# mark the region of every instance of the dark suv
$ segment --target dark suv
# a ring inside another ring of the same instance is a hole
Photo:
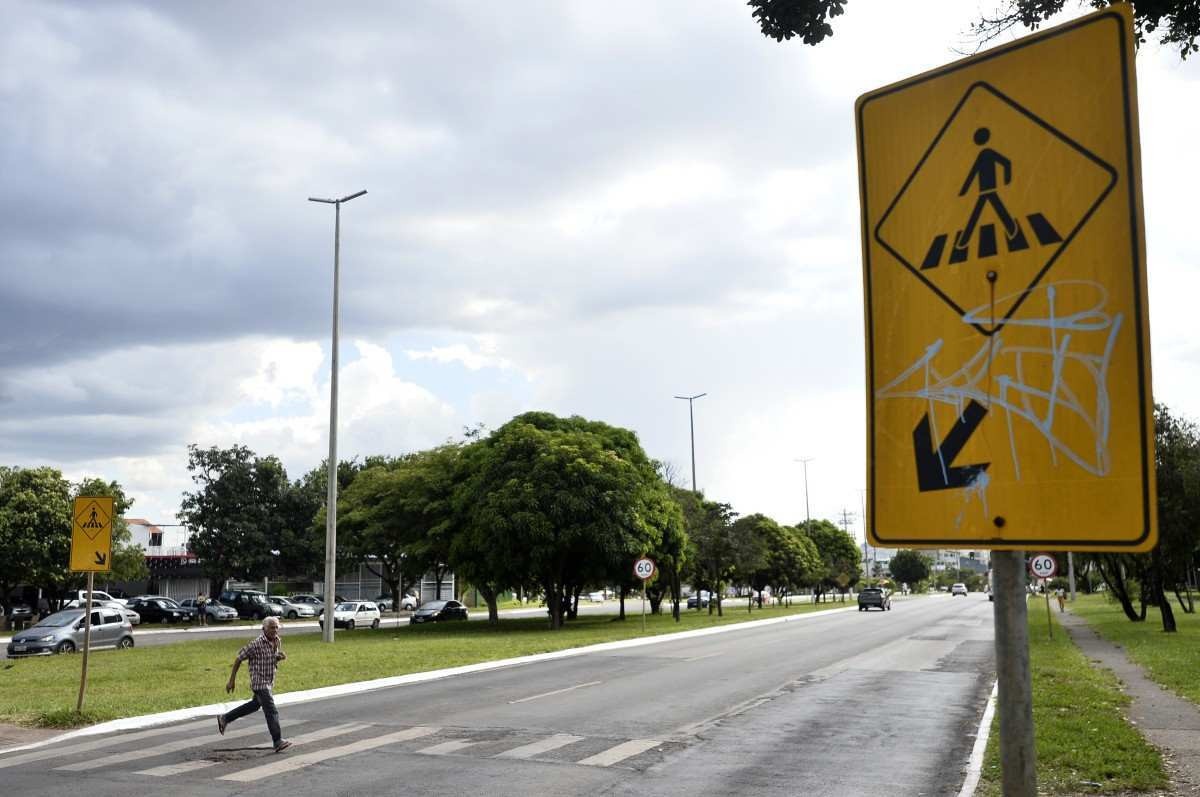
[[[262,620],[269,616],[282,616],[282,608],[269,602],[265,592],[256,590],[228,590],[221,593],[219,598],[220,602],[235,609],[238,613],[239,618]]]
[[[891,610],[891,602],[889,594],[881,588],[877,587],[866,587],[861,590],[858,595],[858,607],[859,611],[867,611],[872,608],[878,608],[882,610]]]

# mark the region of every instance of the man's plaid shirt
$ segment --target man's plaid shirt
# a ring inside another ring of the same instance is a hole
[[[277,665],[276,649],[263,633],[242,648],[237,655],[238,661],[248,661],[250,672],[252,690],[268,689],[272,688]]]

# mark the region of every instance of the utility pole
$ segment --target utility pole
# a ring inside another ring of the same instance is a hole
[[[804,475],[804,486],[806,517],[806,531],[811,529],[811,515],[809,509],[809,500],[807,478],[807,463],[815,458],[809,457],[807,458],[796,458],[794,461],[802,463]]]
[[[329,453],[327,467],[327,479],[328,483],[325,561],[324,618],[323,641],[332,643],[334,639],[333,609],[335,600],[336,564],[337,439],[339,335],[340,220],[340,205],[367,193],[363,190],[339,199],[311,198],[308,201],[335,205],[334,266],[331,365],[331,387]]]
[[[694,400],[707,395],[705,392],[690,396],[674,396],[674,398],[689,401],[689,422],[691,446],[692,492],[698,492],[696,477],[695,450],[694,439],[694,419],[693,406]]]

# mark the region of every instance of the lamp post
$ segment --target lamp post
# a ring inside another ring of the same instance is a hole
[[[340,230],[340,205],[365,194],[366,189],[338,199],[317,198],[309,197],[309,201],[335,205],[334,268],[332,318],[331,381],[329,449],[327,468],[328,485],[325,560],[325,572],[323,642],[334,642],[333,608],[335,601],[336,565],[337,440],[339,320]]]
[[[809,502],[807,480],[807,463],[816,458],[808,457],[810,458],[798,458],[793,461],[802,463],[804,472],[804,485],[806,516],[806,530],[810,530],[811,516],[809,510]]]
[[[697,492],[694,439],[694,421],[693,404],[694,400],[707,395],[706,393],[703,393],[690,396],[674,396],[674,398],[689,401],[689,421],[691,445],[692,485],[693,492]]]

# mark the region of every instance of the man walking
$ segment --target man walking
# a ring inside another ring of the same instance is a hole
[[[218,731],[223,735],[228,723],[262,709],[268,729],[271,735],[275,752],[281,752],[291,746],[291,742],[282,738],[278,715],[273,696],[273,685],[277,663],[287,658],[282,648],[279,635],[280,625],[278,618],[269,615],[262,623],[263,633],[241,649],[234,660],[230,677],[225,690],[231,694],[236,688],[236,676],[242,661],[248,661],[251,679],[252,699],[226,714],[217,717]]]

